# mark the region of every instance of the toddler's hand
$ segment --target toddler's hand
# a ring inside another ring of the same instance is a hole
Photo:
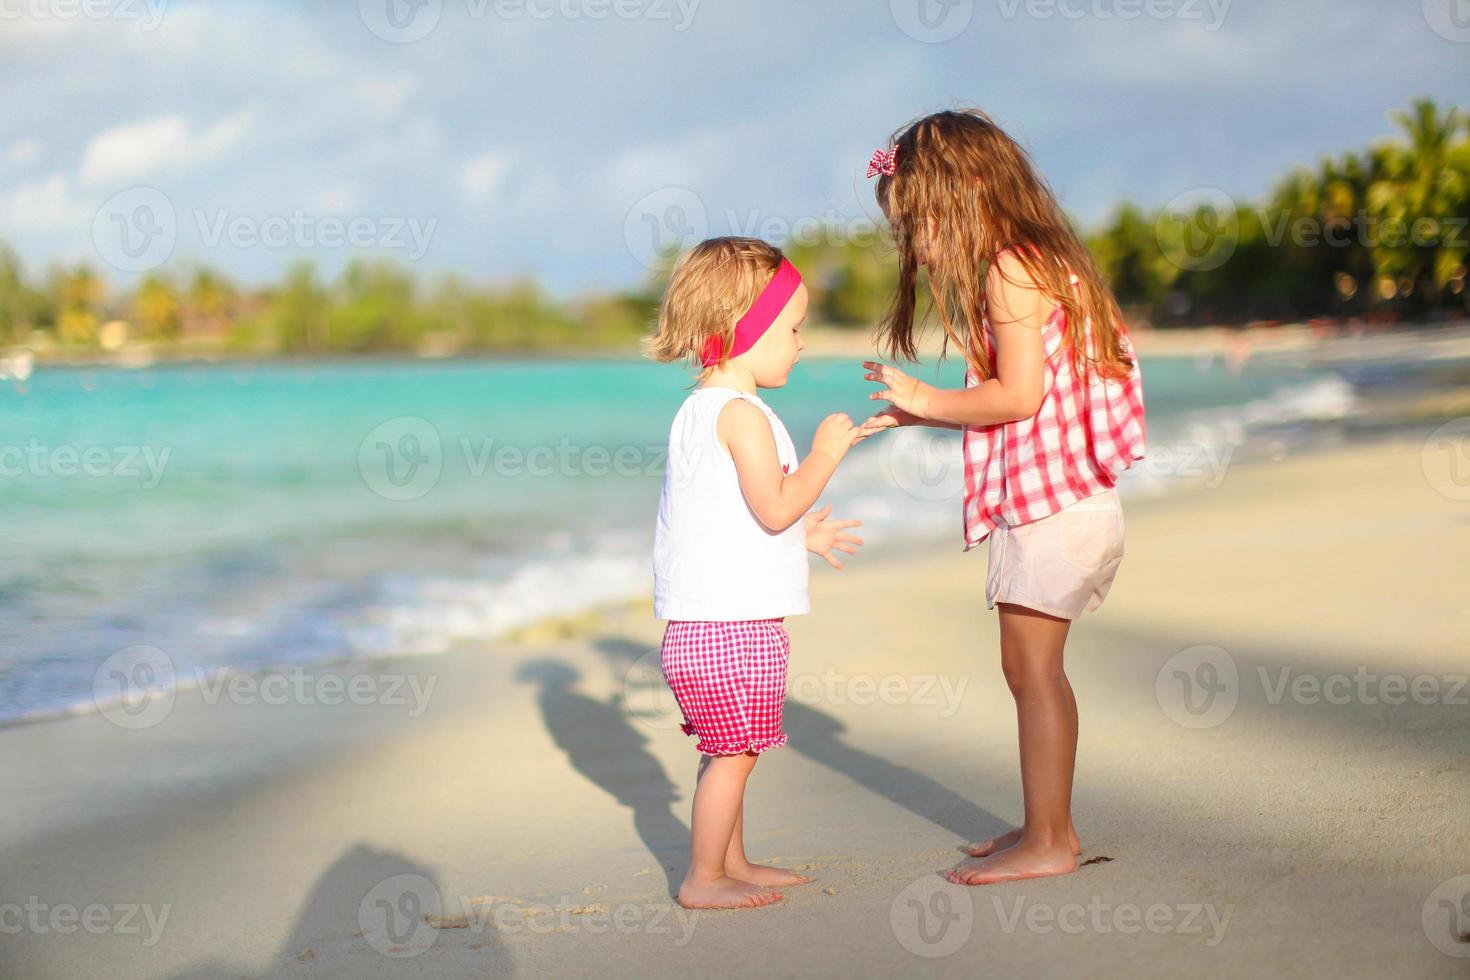
[[[857,520],[826,520],[831,512],[831,504],[810,512],[805,517],[806,539],[807,550],[822,557],[835,568],[840,570],[844,566],[831,553],[836,549],[852,556],[863,543],[862,539],[854,535],[843,533],[846,528],[860,526],[861,522]]]
[[[836,413],[826,417],[819,425],[813,439],[813,451],[822,451],[839,462],[858,438],[858,429],[846,413]]]

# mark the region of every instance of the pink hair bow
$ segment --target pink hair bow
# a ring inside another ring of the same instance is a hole
[[[880,174],[891,176],[896,172],[896,161],[897,147],[896,146],[886,151],[882,149],[875,150],[870,160],[866,174],[867,179]]]

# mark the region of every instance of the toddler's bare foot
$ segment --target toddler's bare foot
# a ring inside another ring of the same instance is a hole
[[[1016,828],[1006,833],[972,845],[967,848],[967,853],[974,857],[985,857],[1013,846],[1020,841],[1022,834],[1022,828]],[[1082,851],[1081,845],[1074,828],[1069,826],[1069,837],[1074,854],[1080,855]]]
[[[686,879],[679,889],[678,902],[682,907],[690,909],[727,909],[760,907],[780,901],[783,897],[779,892],[771,891],[759,885],[725,876],[712,881],[696,882]]]
[[[809,883],[812,878],[787,869],[750,863],[738,866],[727,863],[726,870],[728,876],[738,880],[769,887],[788,887]]]
[[[980,885],[1033,878],[1062,875],[1074,872],[1077,867],[1076,855],[1068,845],[1049,847],[1031,844],[1023,839],[1015,845],[985,857],[967,859],[946,873],[946,878],[955,884]]]

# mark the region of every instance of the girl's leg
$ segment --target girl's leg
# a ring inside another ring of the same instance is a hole
[[[727,874],[726,858],[740,813],[747,779],[758,757],[751,752],[733,756],[705,757],[702,762],[693,804],[691,835],[691,864],[678,895],[679,904],[687,908],[728,908],[766,905],[781,899],[781,895],[749,882],[736,880]]]
[[[811,882],[811,878],[783,868],[754,864],[747,859],[743,844],[743,802],[736,819],[725,861],[726,872],[731,878],[770,887],[792,886]]]
[[[1013,846],[1021,840],[1023,828],[1017,827],[1005,833],[967,847],[967,852],[973,857],[984,857]],[[1079,727],[1075,696],[1069,681],[1063,672],[1062,680],[1072,734],[1073,756],[1075,758]],[[1082,848],[1073,822],[1069,821],[1069,841],[1075,854],[1081,855]]]
[[[1078,733],[1075,700],[1063,670],[1063,650],[1070,621],[1004,602],[998,606],[1000,614],[1002,665],[1017,707],[1025,821],[1016,844],[988,856],[964,861],[949,873],[950,879],[962,884],[976,884],[1068,873],[1076,869],[1076,852],[1072,843],[1070,802]]]

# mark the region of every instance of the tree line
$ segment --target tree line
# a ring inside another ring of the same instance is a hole
[[[1151,210],[1125,201],[1102,226],[1083,235],[1129,318],[1163,327],[1325,317],[1394,320],[1467,314],[1466,278],[1470,207],[1470,114],[1421,98],[1392,116],[1399,136],[1298,168],[1281,178],[1262,202],[1234,201],[1220,191],[1203,190]],[[275,284],[246,287],[207,267],[155,270],[125,290],[113,290],[97,266],[87,263],[54,266],[32,280],[14,250],[0,243],[0,343],[66,351],[111,349],[137,342],[260,353],[530,351],[545,349],[631,350],[654,315],[668,267],[636,289],[563,301],[550,296],[531,281],[485,284],[450,275],[426,283],[401,264],[370,258],[355,259],[330,281],[306,261],[292,265]],[[867,329],[883,314],[897,278],[892,247],[883,235],[831,236],[787,246],[809,283],[814,322]]]

